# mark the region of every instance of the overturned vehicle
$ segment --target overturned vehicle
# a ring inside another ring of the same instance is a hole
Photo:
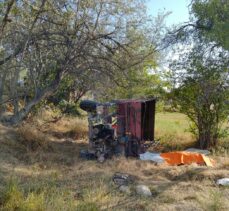
[[[102,163],[106,158],[110,158],[114,155],[123,155],[127,157],[131,156],[136,157],[145,152],[147,148],[154,140],[155,111],[156,99],[150,99],[146,100],[120,100],[108,103],[100,103],[89,100],[82,100],[79,107],[88,113],[89,135],[89,150],[81,150],[81,157],[89,159],[95,158]]]

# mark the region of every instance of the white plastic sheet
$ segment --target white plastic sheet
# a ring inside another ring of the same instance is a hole
[[[189,148],[184,151],[190,152],[199,153],[199,154],[208,155],[210,154],[210,151],[206,150],[203,150],[195,148]]]
[[[160,155],[160,153],[156,153],[146,152],[142,154],[140,154],[140,159],[143,160],[150,160],[155,162],[159,164],[163,163],[164,161],[164,160]]]
[[[223,179],[218,179],[216,183],[217,183],[217,185],[229,186],[229,178],[221,178]]]

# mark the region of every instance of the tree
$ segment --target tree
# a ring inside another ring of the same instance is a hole
[[[171,68],[173,71],[173,77],[174,87],[172,92],[173,102],[177,105],[181,112],[186,114],[193,123],[192,131],[197,136],[198,145],[202,148],[208,148],[216,145],[221,133],[221,125],[228,115],[229,110],[227,102],[229,97],[229,76],[228,63],[229,65],[228,55],[229,45],[228,41],[229,33],[228,28],[229,6],[229,2],[222,0],[192,0],[190,4],[190,21],[181,25],[175,27],[168,35],[166,41],[170,43],[174,43],[175,49],[180,57],[172,62]]]
[[[155,74],[154,68],[156,68],[155,64],[152,66],[149,64],[142,67],[136,66],[138,67],[130,69],[128,73],[120,79],[120,84],[112,84],[108,82],[104,82],[106,83],[102,86],[98,86],[98,89],[94,89],[97,94],[98,101],[99,100],[108,101],[118,99],[132,99],[143,98],[162,97],[165,93],[165,88],[169,85],[167,81],[163,81],[161,77],[161,74],[157,72]],[[103,88],[106,87],[106,89]]]
[[[194,0],[191,7],[191,11],[194,17],[196,23],[196,27],[209,42],[214,42],[216,46],[220,46],[227,50],[229,50],[229,26],[228,28],[229,22],[229,1],[225,0]]]
[[[165,41],[166,43],[173,44],[181,43],[186,44],[188,43],[192,45],[195,40],[201,38],[203,42],[208,42],[213,48],[217,47],[221,47],[225,50],[229,51],[229,38],[228,40],[229,34],[228,22],[229,16],[229,1],[225,0],[192,0],[189,6],[190,14],[190,21],[184,23],[180,25],[175,26],[167,35]]]
[[[0,105],[8,102],[12,102],[14,109],[14,113],[10,120],[10,124],[16,124],[24,119],[33,107],[42,100],[46,99],[56,93],[62,81],[69,77],[76,78],[75,82],[79,81],[83,81],[85,73],[91,81],[99,75],[109,79],[118,83],[118,76],[124,74],[131,68],[145,61],[151,55],[155,53],[156,48],[148,36],[148,47],[135,52],[134,48],[140,40],[144,30],[148,27],[149,23],[146,16],[143,1],[137,0],[97,0],[93,1],[89,0],[78,0],[74,1],[70,0],[21,0],[15,1],[11,4],[4,0],[1,4],[0,20],[2,21],[2,33],[1,37],[2,49],[0,63],[0,84],[1,88],[0,97]],[[5,16],[10,17],[11,21],[5,24]],[[23,87],[19,86],[19,81],[23,81]],[[151,31],[147,29],[147,34]]]
[[[194,124],[191,129],[196,136],[199,147],[203,149],[213,147],[216,145],[222,131],[222,123],[224,123],[229,113],[229,105],[226,103],[229,99],[229,69],[228,71],[229,64],[228,55],[225,51],[217,49],[213,52],[209,52],[209,47],[203,47],[203,43],[195,45],[192,50],[188,52],[181,57],[171,66],[174,74],[172,79],[175,79],[175,84],[179,87],[174,88],[171,94],[173,98],[178,105],[180,112],[185,113]]]

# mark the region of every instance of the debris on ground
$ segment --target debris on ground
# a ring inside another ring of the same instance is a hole
[[[132,183],[133,183],[133,179],[129,174],[121,173],[118,172],[114,174],[112,179],[115,184],[119,186],[126,186]]]
[[[229,186],[229,178],[221,178],[223,179],[218,179],[216,183],[218,184],[216,185]]]
[[[140,159],[143,160],[150,160],[155,162],[158,164],[165,163],[169,165],[189,165],[195,163],[199,165],[204,165],[212,167],[215,165],[215,161],[212,159],[211,159],[203,154],[199,153],[183,151],[174,151],[176,152],[160,153],[155,153],[147,152],[143,154],[140,154]]]
[[[188,152],[192,152],[201,154],[208,155],[210,154],[210,151],[206,150],[203,150],[195,148],[189,148],[184,151]]]
[[[148,99],[141,99],[137,100],[133,99],[129,100],[117,100],[110,102],[103,103],[89,100],[82,100],[79,106],[82,110],[86,111],[88,115],[88,126],[89,130],[88,135],[89,145],[98,161],[102,163],[107,159],[116,156],[122,155],[128,157],[139,157],[139,154],[144,152],[146,148],[150,147],[154,140],[154,127],[156,98],[152,98]],[[83,157],[88,157],[88,155],[83,154]],[[150,140],[150,144],[146,144],[149,142]]]
[[[148,197],[152,196],[152,194],[148,186],[144,185],[137,185],[136,188],[136,192],[139,196],[140,195]]]
[[[89,152],[89,150],[80,150],[80,158],[88,160],[95,160],[96,158],[94,153]]]
[[[142,154],[140,154],[140,159],[143,160],[149,160],[154,162],[158,164],[163,163],[164,163],[164,159],[160,156],[160,153],[156,153],[146,152]]]

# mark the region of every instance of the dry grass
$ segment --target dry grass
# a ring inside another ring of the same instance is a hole
[[[81,118],[69,118],[65,117],[63,118],[55,124],[51,125],[52,126],[48,129],[52,131],[53,131],[54,135],[61,138],[61,136],[66,138],[67,137],[71,138],[75,140],[84,139],[86,139],[88,135],[88,126],[87,121],[85,118],[79,119]]]
[[[24,124],[17,129],[17,130],[19,137],[19,139],[18,139],[21,144],[26,147],[33,151],[35,151],[41,149],[41,148],[44,149],[48,147],[49,137],[42,132],[37,129],[34,125],[26,124]]]
[[[228,195],[229,197],[229,188],[217,187],[215,183],[217,179],[224,177],[228,177],[229,171],[229,160],[228,156],[220,156],[215,153],[214,158],[217,162],[217,166],[213,168],[193,165],[187,166],[168,166],[162,165],[158,166],[151,162],[134,159],[116,158],[107,161],[103,164],[92,161],[82,160],[79,156],[80,149],[88,147],[85,138],[87,134],[87,125],[85,120],[67,118],[65,117],[55,122],[52,117],[44,119],[39,116],[39,122],[30,120],[17,130],[0,126],[0,210],[7,210],[105,210],[229,210]],[[115,172],[123,172],[132,175],[136,184],[144,184],[149,186],[153,194],[152,198],[143,198],[136,195],[134,191],[129,195],[119,192],[117,188],[112,181],[112,177]],[[180,145],[179,140],[175,145]]]

